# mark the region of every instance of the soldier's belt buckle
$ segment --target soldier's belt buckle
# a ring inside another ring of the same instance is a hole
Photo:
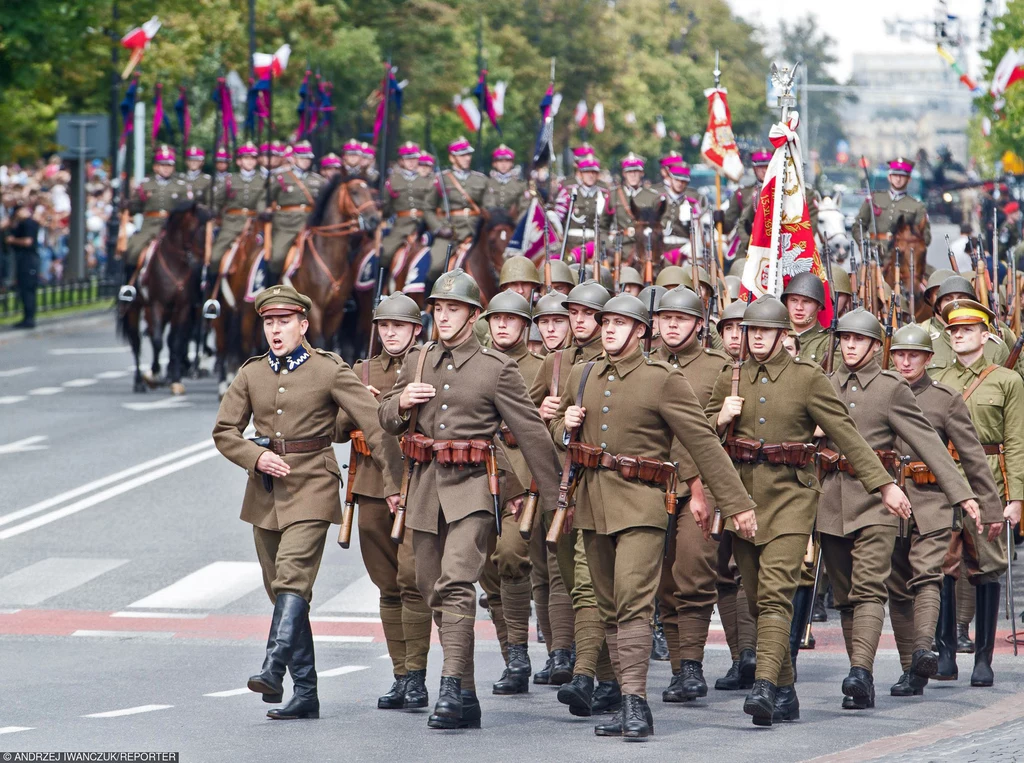
[[[282,456],[286,454],[286,441],[283,439],[271,439],[270,444],[270,448],[276,455]]]

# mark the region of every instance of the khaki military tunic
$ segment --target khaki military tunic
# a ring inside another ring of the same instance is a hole
[[[690,245],[690,222],[684,223],[682,219],[691,220],[699,216],[699,203],[696,198],[685,195],[676,196],[669,190],[665,195],[666,205],[662,219],[664,251],[682,249],[689,259]],[[689,210],[683,207],[689,205]],[[681,259],[679,264],[685,264]]]
[[[214,191],[216,205],[222,212],[221,226],[212,248],[211,266],[218,269],[222,258],[248,226],[257,225],[256,215],[264,210],[266,205],[266,194],[268,179],[260,172],[255,170],[251,173],[234,172],[227,175]]]
[[[747,207],[752,207],[752,200],[758,198],[760,187],[755,183],[751,183],[736,190],[724,211],[723,233],[727,235],[735,231],[742,238],[749,238],[749,234],[739,225],[741,216]],[[750,219],[751,223],[753,219],[751,215]]]
[[[418,172],[396,168],[385,183],[385,191],[383,197],[383,217],[388,218],[395,218],[388,233],[383,240],[384,267],[388,267],[396,251],[410,236],[417,236],[426,220],[427,211],[433,209],[440,203],[437,197],[434,178],[430,176],[421,176]]]
[[[283,269],[288,252],[303,229],[321,191],[327,184],[326,179],[314,172],[305,172],[296,168],[289,168],[283,172],[277,173],[271,183],[271,200],[274,207],[274,213],[272,229],[272,244],[271,269],[279,275]]]
[[[249,475],[241,513],[242,520],[267,530],[280,530],[295,522],[315,519],[340,524],[342,473],[331,446],[314,453],[288,454],[282,457],[292,469],[286,478],[274,478],[272,492],[266,492],[255,464],[266,449],[241,436],[251,419],[258,435],[287,440],[302,440],[333,435],[339,410],[343,410],[362,430],[380,468],[384,470],[386,494],[396,494],[401,472],[395,471],[396,462],[385,457],[385,434],[376,419],[376,402],[350,368],[338,356],[303,344],[289,356],[277,358],[271,352],[248,360],[241,368],[221,402],[213,435],[220,452]]]
[[[573,189],[578,193],[572,212],[572,218],[563,226],[568,240],[566,246],[568,252],[594,240],[594,229],[596,224],[606,245],[611,222],[613,216],[614,200],[609,191],[597,185],[590,187],[580,184],[564,185],[558,195],[556,202],[556,212],[563,218],[567,215]]]
[[[643,240],[642,231],[643,225],[640,225],[634,217],[630,202],[639,210],[656,208],[663,196],[651,189],[642,187],[633,188],[623,184],[614,189],[612,197],[614,208],[614,220],[618,232],[622,234],[622,243],[624,247],[634,245],[638,239]],[[624,252],[625,257],[631,252]],[[638,236],[638,228],[642,230]]]
[[[168,216],[178,207],[193,200],[193,192],[185,180],[175,176],[165,180],[157,176],[143,180],[135,189],[128,205],[129,211],[133,214],[143,214],[143,220],[141,228],[131,236],[126,254],[126,261],[129,268],[133,269],[138,262],[140,256],[145,249],[164,229]]]
[[[937,318],[934,317],[917,325],[927,330],[931,336],[933,347],[933,355],[927,367],[928,373],[934,378],[938,378],[942,371],[952,365],[956,357],[951,345],[949,335],[944,326]],[[994,334],[990,334],[984,346],[984,357],[991,364],[1002,365],[1009,356],[1009,350],[1005,342]]]
[[[895,195],[889,190],[872,192],[871,201],[865,199],[853,224],[853,238],[860,246],[862,233],[866,237],[873,237],[876,225],[879,237],[886,240],[900,217],[916,232],[923,222],[923,239],[927,247],[931,242],[931,231],[926,208],[920,201],[905,193]],[[872,223],[872,211],[876,221]]]
[[[436,207],[426,210],[427,227],[436,235],[431,250],[431,267],[428,276],[428,283],[433,281],[446,267],[447,246],[450,241],[455,249],[464,241],[476,234],[480,221],[480,215],[487,186],[487,177],[480,172],[472,171],[448,170],[441,173],[442,181],[434,179]],[[449,203],[451,215],[450,223],[445,215],[439,182],[443,182]],[[437,236],[438,231],[446,227],[451,227],[453,234],[450,239]],[[456,181],[462,190],[457,190]]]
[[[178,173],[178,176],[188,184],[192,190],[194,198],[201,203],[209,205],[212,204],[212,198],[213,180],[210,175],[199,170],[194,172],[190,171]]]
[[[818,325],[814,325],[802,333],[797,335],[799,342],[799,349],[798,356],[802,359],[809,361],[823,367],[826,356],[831,345],[831,334],[829,330]]]
[[[522,177],[518,168],[514,168],[510,173],[500,173],[496,170],[491,170],[488,177],[481,207],[485,209],[491,209],[500,208],[509,213],[525,211],[525,205],[527,198],[528,184]]]

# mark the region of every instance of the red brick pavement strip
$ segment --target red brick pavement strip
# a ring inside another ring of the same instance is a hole
[[[883,758],[892,759],[900,753],[909,753],[945,740],[993,728],[1024,717],[1024,692],[1009,696],[1002,696],[991,706],[913,732],[877,739],[844,751],[812,759],[806,763],[862,763]]]

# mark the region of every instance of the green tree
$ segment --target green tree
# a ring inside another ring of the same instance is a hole
[[[1024,156],[1024,88],[1017,84],[1012,86],[1003,94],[1001,107],[997,111],[995,99],[987,92],[976,100],[980,113],[990,119],[992,130],[988,137],[982,136],[980,119],[972,120],[970,130],[971,154],[980,160],[983,168],[991,171],[1007,150]],[[1004,14],[995,20],[989,47],[981,53],[986,65],[983,79],[990,81],[997,66],[1009,48],[1019,49],[1024,46],[1024,2],[1020,0],[1010,0]]]

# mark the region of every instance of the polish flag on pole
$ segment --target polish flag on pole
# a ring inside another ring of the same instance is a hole
[[[811,226],[802,170],[801,148],[797,132],[799,116],[795,111],[789,114],[788,123],[777,123],[770,130],[769,139],[775,150],[766,172],[753,222],[747,257],[741,280],[741,298],[748,292],[755,298],[768,294],[778,297],[793,276],[803,272],[811,272],[821,279],[825,288],[825,308],[819,312],[818,319],[822,326],[830,326],[832,318],[831,288],[817,248]]]
[[[507,85],[506,81],[497,81],[491,91],[492,107],[497,118],[500,119],[504,114],[504,102]]]
[[[654,128],[654,134],[660,139],[664,139],[667,135],[667,129],[663,118],[660,114],[656,120]]]
[[[474,99],[470,98],[464,99],[459,95],[453,96],[453,103],[458,114],[469,131],[474,132],[478,132],[481,124],[481,116],[479,108]]]
[[[127,79],[137,64],[141,61],[147,46],[161,27],[161,23],[156,15],[141,26],[132,29],[121,38],[121,45],[132,52],[128,65],[121,74],[122,79]]]
[[[995,69],[990,87],[990,91],[994,98],[999,99],[1012,84],[1024,78],[1024,50],[1009,48]]]
[[[588,107],[585,100],[581,99],[576,105],[574,113],[574,120],[578,127],[583,128],[587,127],[588,117]]]
[[[701,152],[705,161],[733,182],[739,182],[744,170],[732,129],[730,112],[727,101],[727,91],[723,88],[711,88],[704,91],[708,101],[709,116],[707,128],[702,141]]]
[[[593,109],[593,128],[596,133],[600,133],[604,132],[606,124],[603,102],[597,102]]]
[[[291,50],[289,44],[283,44],[274,54],[258,53],[253,53],[253,68],[257,79],[269,79],[278,77],[286,70],[290,56]]]

